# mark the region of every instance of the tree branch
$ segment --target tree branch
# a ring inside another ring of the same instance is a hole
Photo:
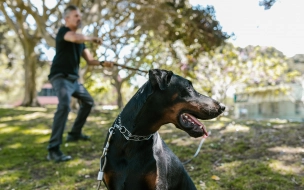
[[[23,1],[21,0],[17,0],[17,3],[20,9],[26,10],[28,14],[32,15],[36,22],[37,30],[40,32],[38,33],[37,31],[37,35],[36,37],[40,38],[44,38],[49,45],[51,46],[55,46],[54,38],[46,31],[46,23],[45,25],[46,20],[42,17],[44,16],[39,15],[38,12],[37,8],[30,3],[31,5],[37,11],[33,11],[29,6],[25,5]],[[58,4],[61,2],[60,0]]]
[[[11,28],[15,31],[17,35],[20,40],[21,42],[22,40],[22,39],[21,35],[18,35],[19,33],[19,27],[16,25],[15,24],[8,15],[5,9],[4,4],[5,3],[1,3],[0,5],[0,9],[3,13],[7,22]]]
[[[56,9],[57,11],[60,4],[61,5],[62,0],[59,0],[59,1],[54,8],[50,9],[48,9],[49,11],[48,17],[49,16],[54,13],[55,13]]]

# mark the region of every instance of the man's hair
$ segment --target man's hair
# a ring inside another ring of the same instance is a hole
[[[63,14],[63,18],[66,18],[68,16],[71,11],[79,10],[78,9],[78,7],[74,5],[71,5],[67,6],[64,10]]]

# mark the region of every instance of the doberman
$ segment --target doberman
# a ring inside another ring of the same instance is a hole
[[[198,119],[205,120],[214,118],[221,114],[225,109],[224,105],[206,96],[202,95],[195,90],[190,81],[180,76],[174,74],[170,71],[155,69],[149,71],[149,79],[137,92],[130,100],[116,119],[109,131],[114,131],[113,135],[108,135],[106,143],[109,143],[104,170],[103,181],[109,190],[156,190],[192,190],[196,188],[177,156],[171,151],[160,137],[158,131],[162,125],[169,123],[173,123],[176,127],[186,132],[193,137],[209,136],[204,126]]]

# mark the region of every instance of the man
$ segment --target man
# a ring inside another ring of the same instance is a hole
[[[76,119],[67,137],[67,141],[89,140],[89,136],[82,133],[82,129],[94,103],[93,99],[83,85],[78,83],[79,74],[78,74],[81,55],[86,61],[88,65],[101,65],[107,67],[113,67],[113,62],[103,62],[101,63],[93,58],[88,49],[87,50],[83,42],[91,42],[101,44],[102,40],[96,37],[91,37],[76,33],[76,30],[81,27],[81,14],[78,8],[73,5],[69,5],[64,11],[65,26],[60,28],[56,37],[56,54],[53,61],[48,78],[52,84],[58,98],[59,102],[56,113],[55,112],[52,128],[52,132],[48,147],[47,146],[49,152],[47,158],[48,160],[52,160],[58,162],[71,160],[71,156],[63,154],[60,149],[60,145],[62,142],[62,137],[67,120],[70,109],[70,101],[72,96],[80,100],[80,108]]]

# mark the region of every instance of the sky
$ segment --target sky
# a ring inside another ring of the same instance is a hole
[[[259,6],[259,0],[189,0],[192,5],[200,4],[204,6],[209,5],[213,5],[216,12],[215,14],[216,18],[220,23],[224,32],[233,33],[235,34],[235,39],[228,40],[236,46],[243,47],[250,45],[270,46],[274,47],[285,54],[287,57],[291,57],[297,54],[304,54],[304,12],[303,10],[304,0],[279,0],[274,4],[272,8],[268,10],[264,10],[264,7]]]

